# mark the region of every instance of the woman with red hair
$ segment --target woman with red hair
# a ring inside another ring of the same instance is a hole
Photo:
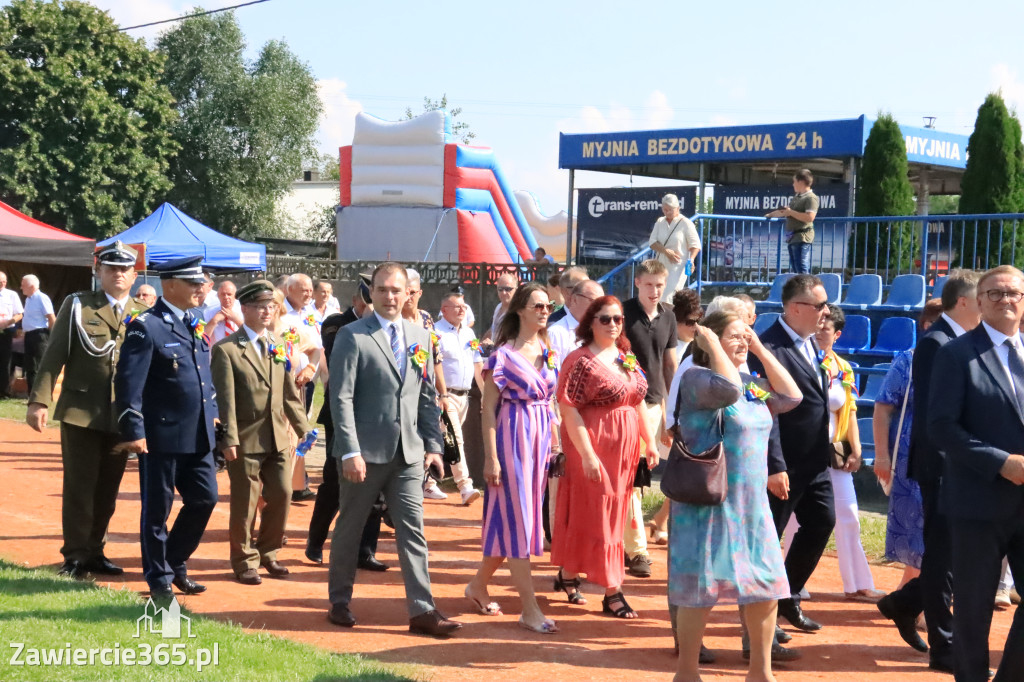
[[[552,547],[552,563],[561,567],[554,588],[565,591],[571,604],[586,604],[580,590],[580,573],[585,573],[590,581],[605,588],[602,611],[618,618],[637,618],[637,613],[628,605],[620,589],[624,578],[623,529],[640,451],[640,440],[644,440],[648,465],[652,468],[658,464],[657,446],[644,417],[647,382],[624,334],[622,305],[616,297],[606,296],[594,300],[581,320],[576,334],[582,346],[567,356],[562,365],[558,392],[561,414],[561,440],[566,456],[566,473],[558,488]]]

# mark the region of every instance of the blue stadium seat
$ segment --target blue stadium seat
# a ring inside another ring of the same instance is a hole
[[[926,298],[926,283],[924,277],[919,274],[908,274],[898,276],[893,280],[885,304],[881,307],[887,309],[901,309],[906,311],[923,308]]]
[[[780,313],[771,312],[759,314],[753,326],[753,331],[759,335],[768,329],[780,317]]]
[[[794,273],[783,273],[776,276],[772,283],[767,299],[757,303],[757,307],[761,309],[781,309],[782,305],[782,291],[785,283],[794,276]]]
[[[873,406],[874,402],[877,397],[883,382],[885,375],[870,374],[864,377],[864,381],[862,394],[857,400],[857,407],[868,406]],[[872,369],[882,369],[887,370],[891,367],[891,363],[880,363],[873,366]]]
[[[827,294],[829,303],[839,304],[841,297],[841,288],[842,280],[840,275],[836,273],[821,273],[817,275],[823,284]]]
[[[859,363],[852,361],[848,361],[848,363],[854,371],[855,384],[857,388],[858,395],[861,389],[861,385],[860,375],[858,375],[856,370],[860,367]]]
[[[880,304],[882,299],[882,281],[880,276],[876,274],[860,274],[852,278],[846,292],[846,297],[841,306],[865,309],[870,306],[876,306]]]
[[[869,317],[861,315],[848,315],[846,319],[845,326],[840,338],[836,340],[834,347],[835,351],[842,355],[861,352],[870,346],[871,334],[871,323]]]
[[[904,351],[912,349],[916,343],[916,321],[907,317],[891,317],[884,320],[880,326],[875,344],[872,348],[860,352],[867,355],[877,355],[891,358]]]
[[[860,418],[857,423],[862,449],[862,458],[863,466],[873,466],[875,456],[873,426],[873,418]]]
[[[948,279],[948,276],[940,276],[935,279],[932,290],[931,298],[941,298],[942,291],[945,284]]]

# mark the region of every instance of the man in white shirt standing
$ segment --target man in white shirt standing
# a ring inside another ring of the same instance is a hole
[[[693,265],[701,250],[700,240],[694,225],[690,220],[681,214],[678,197],[671,193],[665,195],[662,200],[663,216],[656,221],[648,242],[657,259],[668,268],[668,276],[661,302],[671,303],[672,297],[676,291],[685,287],[688,276],[692,273]]]
[[[50,330],[56,319],[51,300],[48,296],[39,290],[39,278],[32,273],[22,277],[21,288],[26,298],[22,323],[22,328],[25,334],[24,367],[28,390],[31,390],[35,377],[36,369],[48,343]]]
[[[295,273],[288,277],[284,285],[285,301],[285,310],[281,321],[287,326],[304,329],[311,341],[311,347],[305,354],[309,362],[294,374],[299,385],[307,412],[311,409],[314,394],[316,379],[322,359],[323,347],[320,329],[322,319],[318,320],[313,300],[314,288],[311,278],[307,274]],[[293,478],[292,502],[301,502],[315,499],[315,494],[309,487],[309,478],[305,470],[305,458],[296,458]]]
[[[238,330],[243,322],[241,307],[236,298],[236,287],[231,281],[225,280],[219,286],[217,291],[218,303],[207,308],[205,314],[206,334],[214,344]]]
[[[22,318],[24,310],[20,298],[15,291],[7,288],[7,277],[4,272],[0,272],[0,398],[10,397],[10,370],[12,351],[12,346],[15,333],[15,326]]]
[[[442,406],[452,423],[456,440],[462,456],[459,462],[452,465],[452,473],[460,492],[462,503],[465,507],[480,498],[480,493],[473,486],[469,473],[462,431],[462,426],[468,414],[469,394],[473,380],[483,391],[482,359],[477,338],[471,329],[465,325],[466,307],[463,296],[455,292],[449,292],[441,302],[442,319],[434,325],[439,338],[439,345],[444,361],[442,365],[447,393],[442,398]]]

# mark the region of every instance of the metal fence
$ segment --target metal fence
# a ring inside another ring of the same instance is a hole
[[[1006,263],[1024,266],[1024,214],[817,218],[814,223],[815,238],[812,247],[812,273],[839,273],[845,282],[857,274],[879,274],[886,286],[900,274],[919,273],[930,282],[957,266],[982,270]],[[777,275],[790,270],[786,239],[785,220],[697,213],[693,218],[703,246],[693,279],[698,289],[708,286],[768,286]],[[601,279],[607,289],[621,296],[633,296],[633,278],[637,264],[654,254],[644,247]]]

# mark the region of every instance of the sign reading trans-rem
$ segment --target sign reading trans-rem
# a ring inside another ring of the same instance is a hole
[[[581,263],[619,263],[646,244],[656,220],[662,216],[661,199],[666,193],[675,193],[679,199],[681,214],[691,217],[696,211],[696,186],[691,186],[580,189],[578,193],[577,222],[577,255]]]
[[[669,163],[733,162],[781,160],[811,158],[837,158],[862,157],[865,143],[873,122],[862,116],[855,119],[782,124],[588,134],[560,134],[559,167],[579,169],[616,165]],[[966,161],[967,137],[924,128],[901,126],[907,146],[909,161],[964,169]]]
[[[715,187],[713,207],[715,215],[764,216],[770,212],[787,206],[793,195],[792,186],[748,185],[722,185]],[[827,184],[815,184],[812,188],[819,199],[818,217],[844,217],[849,215],[849,183],[829,183]]]

